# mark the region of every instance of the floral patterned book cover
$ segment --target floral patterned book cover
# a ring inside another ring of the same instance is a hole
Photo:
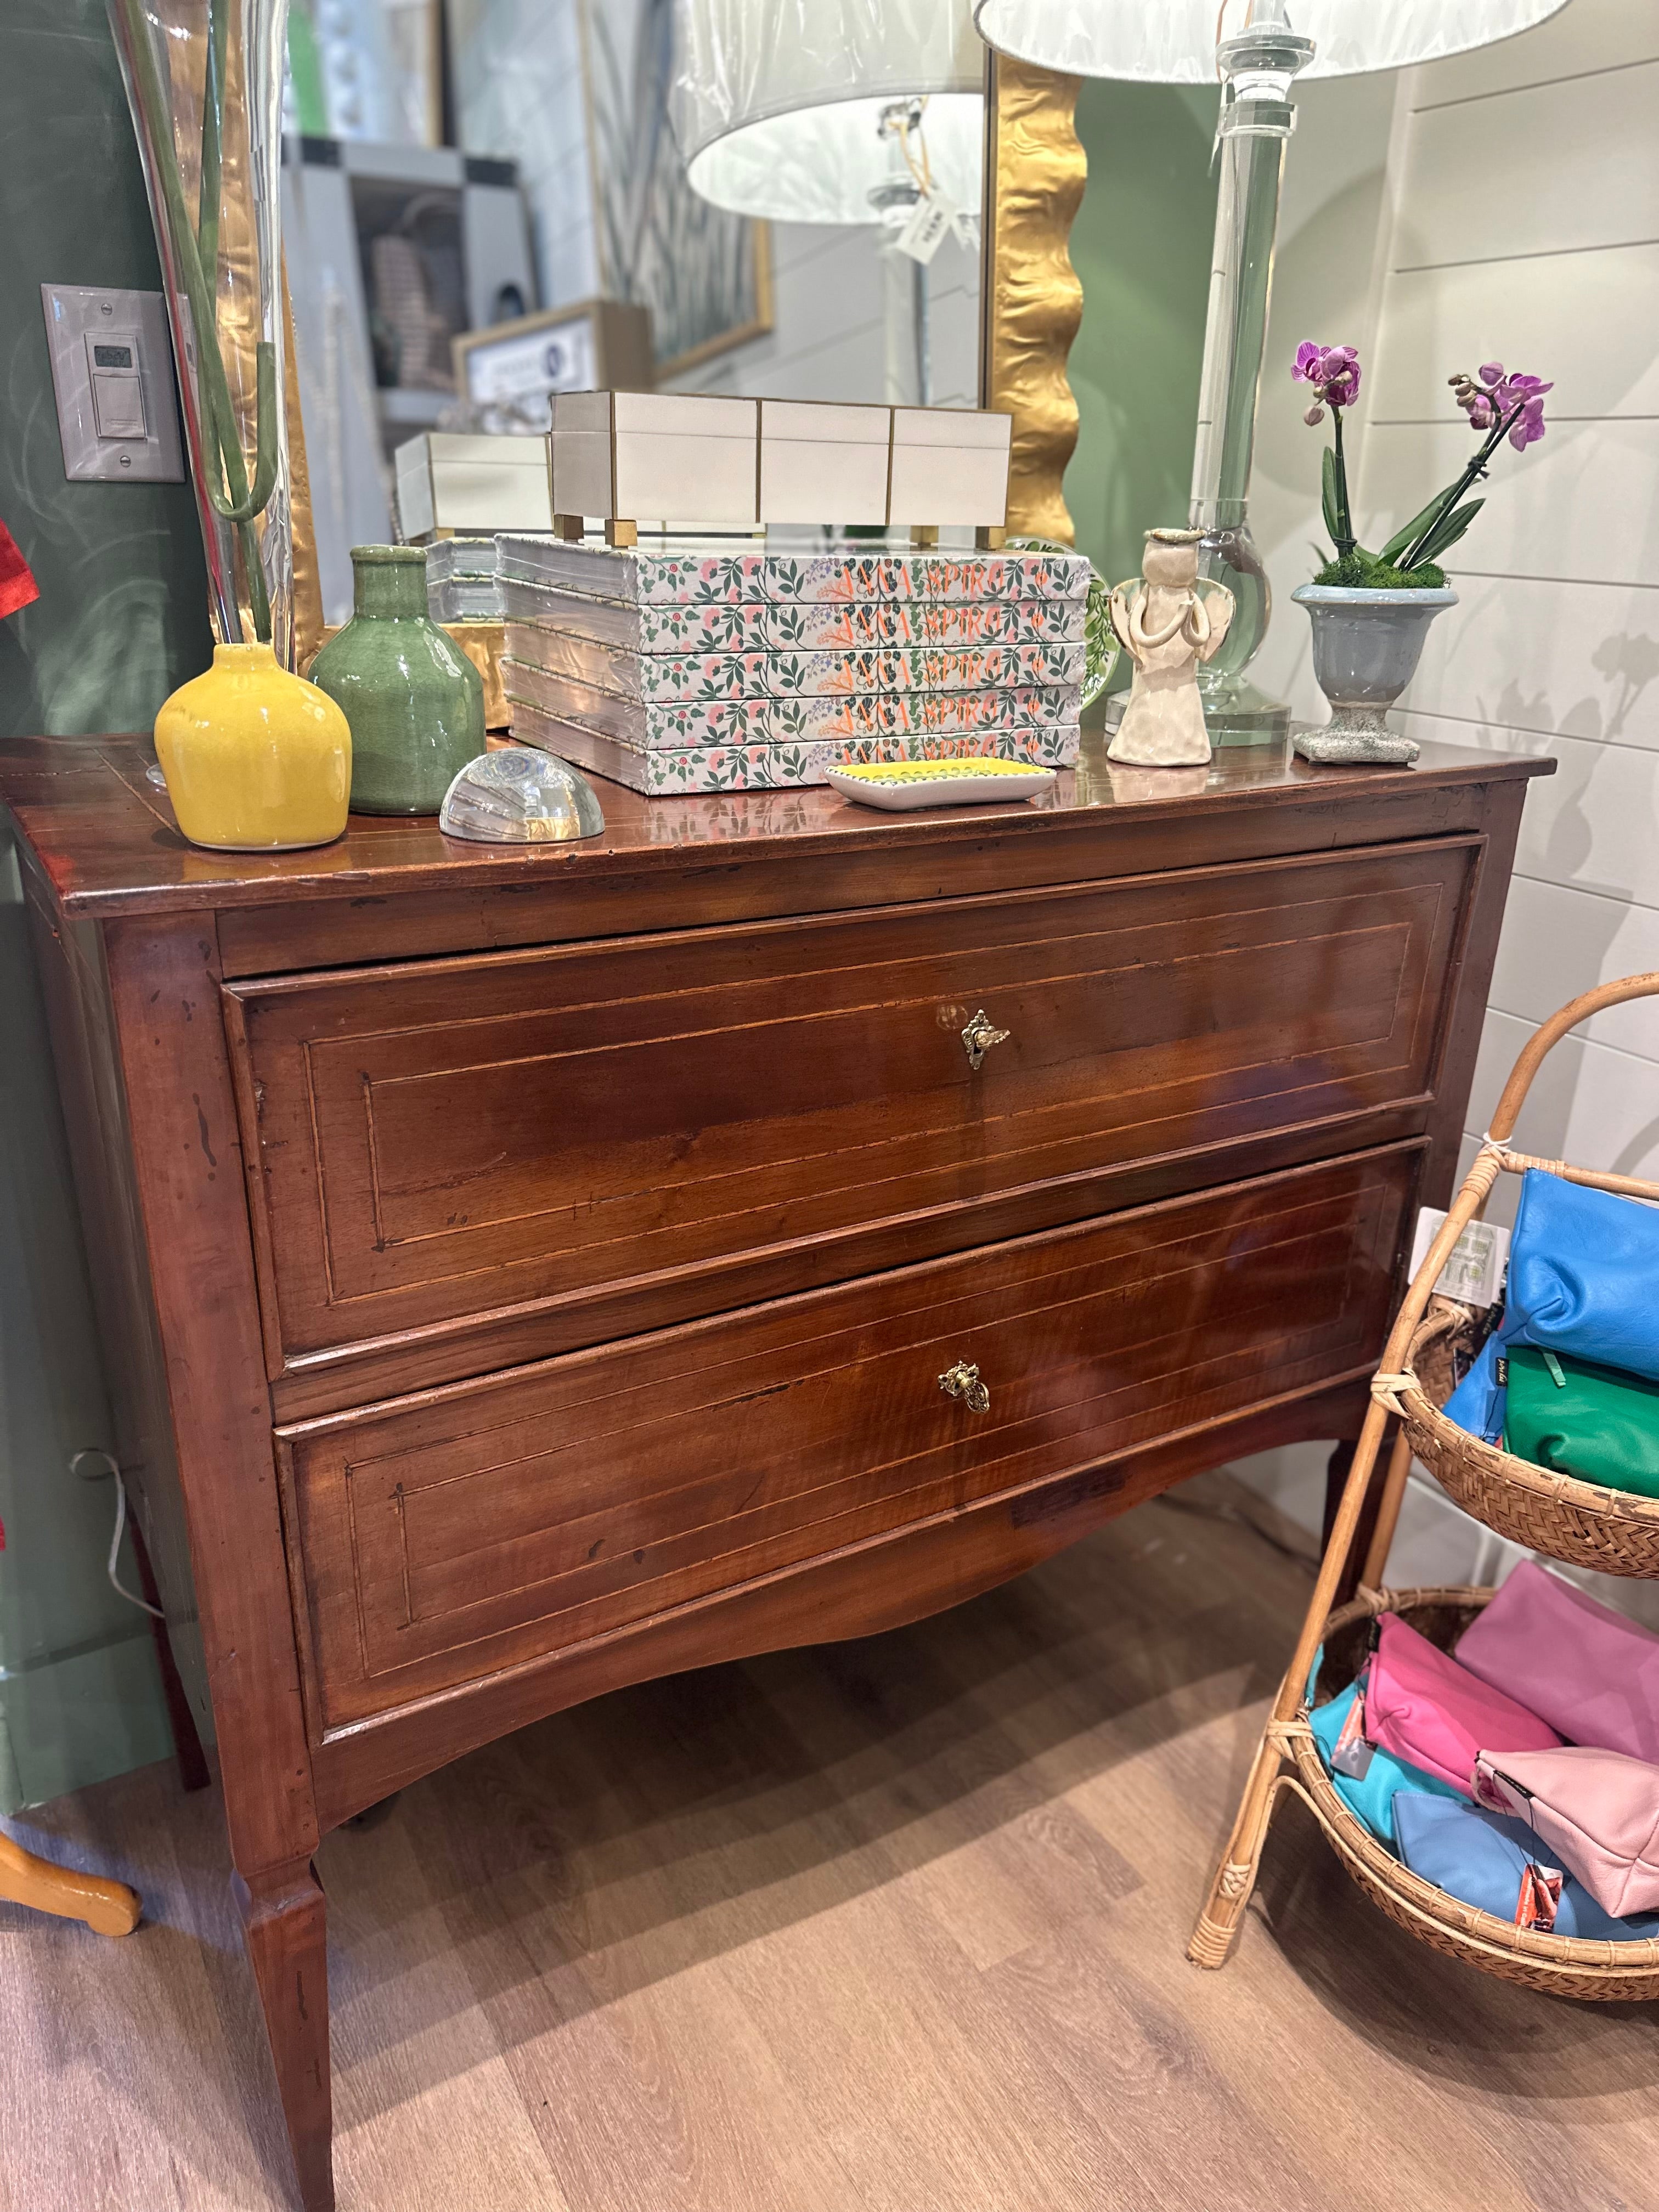
[[[1080,644],[997,645],[958,648],[908,647],[855,652],[637,653],[537,624],[507,622],[506,651],[513,659],[640,702],[701,702],[762,698],[834,697],[865,693],[1081,685],[1086,649]]]
[[[514,619],[544,626],[614,648],[656,654],[775,651],[868,650],[915,647],[959,648],[991,644],[1081,644],[1085,638],[1085,602],[1055,599],[1030,599],[814,601],[626,605],[591,598],[507,577],[496,586],[503,611]]]
[[[501,574],[627,605],[740,604],[760,600],[783,602],[937,601],[1086,599],[1091,570],[1086,556],[1047,552],[913,551],[894,547],[846,548],[832,552],[788,552],[685,542],[664,550],[610,548],[600,544],[503,535],[496,540]]]
[[[511,706],[527,706],[644,749],[983,732],[1010,726],[1053,726],[1077,722],[1080,709],[1077,685],[1023,686],[973,690],[872,693],[799,697],[654,702],[626,700],[617,694],[507,657],[501,663],[502,683]]]
[[[1006,727],[992,733],[848,738],[837,741],[700,745],[655,750],[635,746],[531,708],[515,711],[514,737],[648,795],[659,796],[750,789],[780,789],[824,782],[827,767],[876,761],[962,757],[988,753],[1058,769],[1076,763],[1080,736],[1076,724],[1023,729]]]

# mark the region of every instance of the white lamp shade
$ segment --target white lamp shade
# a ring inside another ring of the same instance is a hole
[[[977,210],[982,155],[984,50],[974,30],[969,0],[677,0],[676,124],[692,186],[708,201],[738,213],[787,222],[866,223],[876,219],[869,192],[895,175],[895,149],[878,128],[882,108],[902,98],[930,95],[921,129],[934,183],[960,208]]]
[[[1216,82],[1218,0],[975,0],[975,20],[982,39],[1001,53],[1042,66],[1077,75],[1170,82]],[[1287,0],[1291,27],[1315,42],[1316,54],[1301,79],[1355,74],[1422,63],[1494,42],[1534,27],[1559,11],[1567,0]],[[1227,0],[1220,13],[1219,36],[1238,34],[1249,21],[1250,0]]]

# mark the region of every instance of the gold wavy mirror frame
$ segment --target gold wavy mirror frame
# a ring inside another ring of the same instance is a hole
[[[1083,289],[1068,256],[1068,235],[1085,191],[1087,160],[1073,128],[1080,80],[992,55],[988,73],[981,380],[983,404],[1008,410],[1014,417],[1008,520],[1009,532],[1073,542],[1075,532],[1063,495],[1063,477],[1078,439],[1079,411],[1066,377],[1067,359],[1083,314]],[[322,641],[322,621],[289,315],[287,383],[295,585],[296,660],[305,669]]]
[[[1067,379],[1067,358],[1083,315],[1083,291],[1067,252],[1069,234],[1085,188],[1086,158],[1073,126],[1079,79],[992,55],[988,104],[981,387],[986,406],[1007,410],[1014,416],[1008,520],[1009,532],[1073,543],[1074,532],[1061,487],[1077,441],[1079,413]]]

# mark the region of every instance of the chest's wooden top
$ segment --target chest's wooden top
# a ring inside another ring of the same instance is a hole
[[[607,820],[604,835],[576,844],[548,847],[468,845],[443,836],[434,820],[352,816],[345,836],[331,847],[265,856],[221,854],[191,847],[179,831],[165,790],[147,775],[155,755],[146,738],[21,738],[0,744],[0,791],[65,911],[94,915],[276,906],[299,902],[469,890],[680,868],[741,857],[802,859],[970,842],[988,833],[1036,838],[1085,819],[1192,817],[1196,829],[1218,807],[1328,808],[1348,799],[1387,798],[1431,786],[1464,787],[1553,773],[1554,762],[1425,744],[1414,768],[1315,769],[1277,746],[1226,749],[1206,769],[1123,769],[1107,762],[1101,734],[1090,733],[1077,769],[1062,772],[1047,800],[888,814],[850,803],[826,787],[652,799],[599,779],[596,783]]]

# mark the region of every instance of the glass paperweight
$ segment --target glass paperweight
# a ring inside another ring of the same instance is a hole
[[[570,842],[599,835],[605,826],[601,805],[587,779],[576,769],[555,756],[526,748],[483,754],[462,769],[453,781],[442,803],[438,825],[447,836],[477,842]]]

